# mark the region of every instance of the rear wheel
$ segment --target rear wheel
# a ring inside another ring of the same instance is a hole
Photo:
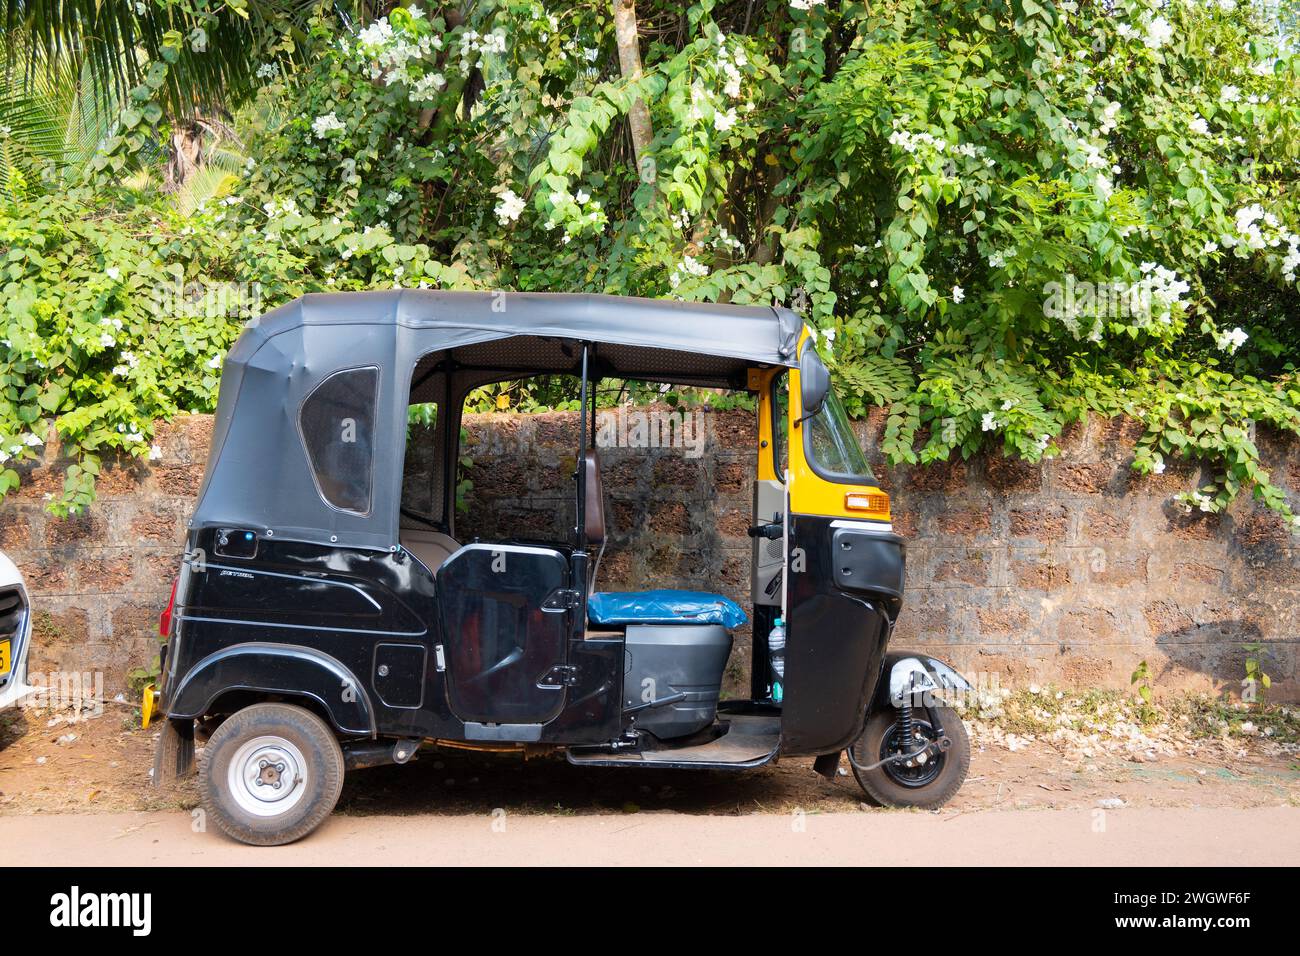
[[[913,708],[910,742],[899,739],[901,710],[890,707],[871,715],[862,734],[851,748],[851,765],[856,779],[868,798],[878,806],[932,809],[945,805],[957,792],[968,774],[970,758],[970,741],[960,717],[951,708]],[[926,742],[939,740],[936,720],[950,744],[947,750],[932,747],[912,760],[887,763],[873,769],[862,769],[906,750],[914,751]]]
[[[205,748],[200,777],[201,798],[205,812],[223,833],[244,843],[267,846],[290,843],[311,833],[330,815],[340,795],[344,776],[344,760],[340,744],[330,727],[312,712],[294,705],[265,703],[253,705],[234,714],[214,731]]]

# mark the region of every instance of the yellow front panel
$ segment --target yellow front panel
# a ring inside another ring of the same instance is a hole
[[[758,418],[757,481],[776,481],[778,477],[775,472],[774,459],[773,410],[771,396],[771,381],[785,369],[779,368],[769,369],[749,369],[748,384],[750,389],[757,392],[759,398],[757,414]]]
[[[6,674],[12,669],[11,652],[11,642],[7,640],[0,642],[0,675]]]
[[[807,423],[796,424],[802,415],[800,373],[795,367],[789,371],[788,379],[789,397],[788,403],[789,413],[790,506],[793,513],[881,521],[891,521],[888,495],[875,485],[859,485],[828,481],[817,474],[808,461],[805,452],[804,433]],[[871,499],[870,504],[876,506],[866,509],[849,507],[849,498],[858,499],[865,496]],[[800,341],[800,355],[808,334],[806,327]]]

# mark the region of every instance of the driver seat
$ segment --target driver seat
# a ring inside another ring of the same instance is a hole
[[[449,535],[432,529],[400,528],[399,533],[399,544],[421,562],[435,578],[439,567],[462,546]]]
[[[606,541],[606,528],[604,494],[599,457],[596,448],[587,451],[583,462],[585,483],[584,520],[588,546],[598,546],[598,551],[588,579],[588,595],[593,594]]]

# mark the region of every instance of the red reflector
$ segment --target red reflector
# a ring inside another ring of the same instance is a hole
[[[166,638],[170,636],[178,579],[174,579],[169,599],[166,607],[160,615],[159,624],[159,632],[162,637]]]

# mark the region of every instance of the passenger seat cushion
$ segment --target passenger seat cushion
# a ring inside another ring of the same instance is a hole
[[[399,541],[401,546],[417,558],[435,575],[443,562],[462,546],[447,534],[430,529],[418,529],[402,528],[399,532]]]
[[[588,600],[588,618],[591,624],[602,625],[652,624],[715,624],[734,629],[746,623],[748,619],[743,609],[735,602],[721,595],[703,592],[661,589],[641,592],[600,592],[592,594]]]

